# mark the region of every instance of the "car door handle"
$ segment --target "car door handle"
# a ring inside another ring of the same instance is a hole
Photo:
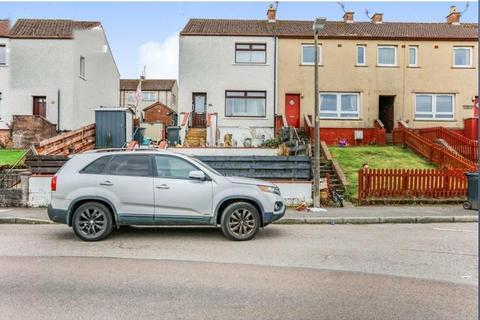
[[[100,185],[105,186],[113,186],[113,183],[110,181],[103,181],[105,182],[101,182]]]
[[[157,185],[156,188],[159,189],[167,189],[171,188],[169,186],[165,184],[160,184],[162,185]]]

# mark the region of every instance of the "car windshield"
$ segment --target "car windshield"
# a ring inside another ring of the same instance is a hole
[[[211,172],[216,175],[221,176],[223,176],[223,174],[214,169],[210,166],[204,162],[194,157],[190,156],[188,156],[190,160],[191,160],[196,163],[201,165],[202,166],[206,168]]]

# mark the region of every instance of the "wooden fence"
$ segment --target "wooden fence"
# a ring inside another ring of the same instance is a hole
[[[447,129],[443,127],[435,127],[433,128],[427,128],[418,130],[421,136],[428,138],[432,142],[437,139],[442,139],[446,141],[454,150],[468,159],[475,162],[478,160],[478,141],[472,140],[465,137],[459,134]]]
[[[29,168],[31,173],[37,175],[54,175],[69,159],[69,157],[62,155],[28,155],[26,158],[25,163]]]
[[[37,153],[43,155],[67,155],[71,153],[77,153],[93,149],[95,146],[95,124],[91,124],[72,131],[70,131],[42,141],[36,147]]]
[[[476,163],[462,156],[453,153],[446,148],[436,144],[412,130],[401,126],[394,131],[394,142],[398,144],[403,144],[418,154],[426,158],[430,162],[435,164],[441,168],[453,168],[462,169],[465,171],[475,171],[477,167]]]
[[[358,172],[358,199],[360,203],[376,199],[395,199],[438,198],[448,199],[463,198],[466,196],[467,188],[467,181],[464,170],[458,169],[365,169]]]

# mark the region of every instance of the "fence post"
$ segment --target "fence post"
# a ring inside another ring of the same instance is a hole
[[[358,200],[359,204],[362,204],[363,198],[363,171],[361,168],[358,172]]]

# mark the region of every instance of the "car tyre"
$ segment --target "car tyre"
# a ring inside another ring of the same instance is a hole
[[[74,212],[72,223],[72,226],[75,233],[82,241],[98,241],[106,238],[113,230],[113,220],[111,210],[101,203],[95,202],[88,202],[79,206]]]
[[[223,212],[221,219],[221,227],[224,234],[228,239],[236,241],[243,241],[250,240],[255,237],[261,225],[261,219],[258,211],[252,204],[245,202],[235,202],[226,207]]]
[[[472,204],[469,202],[467,201],[463,203],[463,208],[467,210],[473,209],[472,208]]]

